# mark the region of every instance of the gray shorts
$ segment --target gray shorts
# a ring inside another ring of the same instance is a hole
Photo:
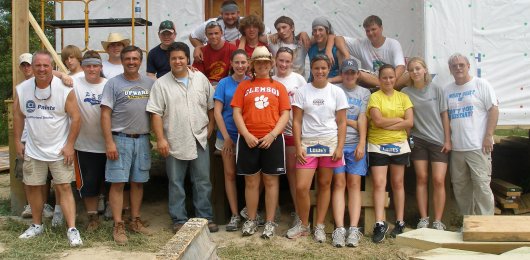
[[[419,160],[424,160],[434,162],[439,162],[448,163],[449,158],[449,154],[441,152],[443,146],[436,144],[430,142],[423,139],[417,137],[413,137],[414,143],[414,148],[411,149],[411,153],[410,158],[412,161]]]

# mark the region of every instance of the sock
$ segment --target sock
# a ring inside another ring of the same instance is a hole
[[[72,227],[68,229],[68,232],[74,231],[77,229],[74,227]]]
[[[376,221],[376,226],[377,224],[380,225],[384,225],[384,221],[378,221],[377,223]]]
[[[43,225],[41,224],[33,224],[35,227],[39,229],[42,228]]]

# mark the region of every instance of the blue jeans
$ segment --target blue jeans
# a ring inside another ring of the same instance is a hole
[[[210,169],[209,150],[207,145],[205,150],[197,142],[197,148],[198,158],[191,160],[179,160],[172,156],[166,157],[166,167],[169,183],[169,213],[173,223],[184,223],[188,220],[185,202],[186,196],[184,185],[185,178],[188,167],[190,168],[190,177],[192,185],[193,197],[193,202],[195,209],[195,213],[196,217],[204,218],[210,221],[213,219],[212,207],[210,199],[211,195]]]

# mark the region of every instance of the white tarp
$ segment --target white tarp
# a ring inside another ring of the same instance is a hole
[[[291,17],[295,21],[296,33],[304,31],[311,35],[311,21],[318,16],[324,16],[328,18],[337,34],[355,37],[365,37],[362,22],[370,14],[378,15],[383,19],[384,33],[389,37],[395,38],[401,42],[405,56],[420,56],[424,53],[423,24],[423,1],[414,0],[400,1],[377,0],[367,1],[357,1],[287,0],[266,0],[264,4],[264,20],[266,25],[274,31],[274,22],[278,16],[285,15]],[[189,44],[188,37],[195,26],[204,20],[204,1],[190,0],[166,1],[160,1],[150,0],[149,5],[149,20],[154,23],[149,29],[149,48],[156,46],[159,42],[157,31],[159,23],[164,20],[173,20],[177,28],[177,41],[182,41]],[[99,0],[89,3],[89,19],[108,18],[120,18],[131,17],[131,0]],[[119,32],[131,36],[131,27],[116,27],[114,28],[90,28],[90,40],[89,49],[102,50],[100,41],[105,39],[110,31]],[[64,2],[64,19],[84,19],[84,4],[77,2]],[[84,48],[84,29],[64,29],[64,45],[72,44]],[[135,38],[135,44],[145,49],[145,28],[136,27]],[[145,18],[145,1],[139,0],[144,18]],[[56,4],[57,17],[60,17],[60,4]],[[57,49],[61,48],[60,41],[57,41]]]
[[[499,125],[530,125],[530,27],[528,23],[530,19],[530,1],[483,0],[479,1],[452,1],[433,0],[425,2],[425,56],[431,73],[436,73],[435,82],[442,85],[450,83],[452,79],[448,69],[447,60],[452,53],[459,52],[467,56],[471,62],[471,74],[487,79],[493,86],[500,102],[500,116]]]

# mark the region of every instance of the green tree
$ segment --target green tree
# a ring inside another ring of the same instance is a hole
[[[12,76],[12,65],[11,61],[12,57],[12,15],[11,11],[13,2],[17,1],[0,0],[0,35],[3,35],[0,38],[0,100],[2,101],[0,104],[0,111],[1,115],[0,120],[0,145],[5,145],[8,143],[7,127],[7,108],[3,101],[12,97],[12,85],[13,81]],[[41,48],[41,43],[39,38],[30,26],[29,45],[29,51],[33,52]],[[39,21],[41,16],[41,0],[29,0],[30,10],[35,18]],[[55,19],[54,2],[52,1],[44,1],[45,9],[45,20],[51,20]],[[49,41],[54,45],[55,41],[55,31],[51,28],[46,28],[44,31]]]

